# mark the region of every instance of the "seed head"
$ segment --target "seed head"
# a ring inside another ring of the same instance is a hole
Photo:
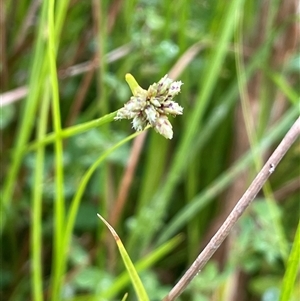
[[[178,94],[183,83],[180,81],[173,81],[166,75],[157,83],[151,84],[147,91],[141,88],[131,74],[126,74],[126,80],[132,91],[133,95],[123,108],[119,109],[115,118],[115,120],[126,119],[133,119],[132,123],[133,127],[137,132],[143,130],[149,125],[156,129],[154,130],[168,139],[172,139],[173,135],[172,126],[167,117],[170,114],[174,116],[183,114],[183,108],[171,99]]]

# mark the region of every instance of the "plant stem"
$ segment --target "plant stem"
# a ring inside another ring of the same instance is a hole
[[[171,301],[176,299],[184,290],[192,280],[201,270],[216,251],[228,235],[246,209],[254,199],[285,154],[300,134],[300,116],[295,122],[281,142],[246,191],[217,232],[196,259],[180,280],[163,300],[164,301]]]

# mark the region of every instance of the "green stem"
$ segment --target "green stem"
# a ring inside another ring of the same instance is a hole
[[[38,301],[43,301],[42,265],[42,226],[42,204],[43,174],[45,151],[44,147],[40,147],[37,151],[35,173],[33,189],[33,203],[32,205],[33,209],[33,213],[31,227],[32,234],[31,232],[32,268],[32,290],[33,300]],[[40,114],[40,120],[38,126],[38,131],[37,135],[39,139],[43,138],[46,132],[47,126],[47,117],[50,101],[49,88],[45,92],[41,107]]]
[[[60,272],[60,266],[59,268],[61,250],[63,246],[64,217],[65,213],[63,182],[64,184],[63,174],[63,148],[61,136],[62,129],[61,129],[59,93],[56,64],[56,36],[54,24],[54,14],[55,0],[49,0],[48,15],[48,54],[50,74],[50,78],[52,89],[52,104],[54,128],[56,134],[55,147],[55,178],[56,196],[54,202],[55,209],[54,210],[55,215],[54,222],[54,242],[53,246],[52,279],[52,289],[51,296],[53,301],[60,299],[61,288],[62,284],[61,280],[63,275]]]
[[[67,128],[61,131],[59,137],[57,133],[55,132],[49,134],[44,138],[33,142],[25,149],[22,151],[32,151],[43,145],[47,145],[50,144],[55,141],[59,138],[64,139],[71,137],[89,130],[93,128],[98,127],[102,125],[113,121],[115,116],[116,116],[117,111],[112,113],[108,114],[100,118],[90,121],[77,125]]]

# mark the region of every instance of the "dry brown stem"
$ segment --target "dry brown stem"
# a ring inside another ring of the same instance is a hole
[[[238,202],[225,221],[191,266],[170,292],[163,300],[166,301],[174,301],[184,290],[192,280],[201,270],[216,251],[228,235],[241,216],[256,196],[272,173],[273,173],[276,167],[288,150],[300,134],[300,116],[295,122],[281,142],[257,175],[249,187]]]

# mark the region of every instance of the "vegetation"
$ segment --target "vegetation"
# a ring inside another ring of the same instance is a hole
[[[8,0],[2,3],[1,64],[1,247],[0,284],[1,300],[69,301],[124,300],[162,300],[182,276],[224,221],[272,152],[299,116],[300,70],[297,0],[260,1],[182,1],[133,0],[91,1],[46,0],[18,1]],[[202,270],[178,299],[194,301],[294,301],[300,298],[299,262],[300,252],[299,208],[300,174],[300,147],[298,139],[274,171],[263,189],[238,222],[229,236]],[[135,133],[130,120],[115,120],[118,111],[133,96],[124,78],[127,73],[132,74],[142,88],[146,89],[168,74],[169,79],[184,82],[175,100],[183,109],[183,115],[169,118],[173,128],[173,139],[166,139],[150,127]],[[109,222],[107,229],[97,214]]]

